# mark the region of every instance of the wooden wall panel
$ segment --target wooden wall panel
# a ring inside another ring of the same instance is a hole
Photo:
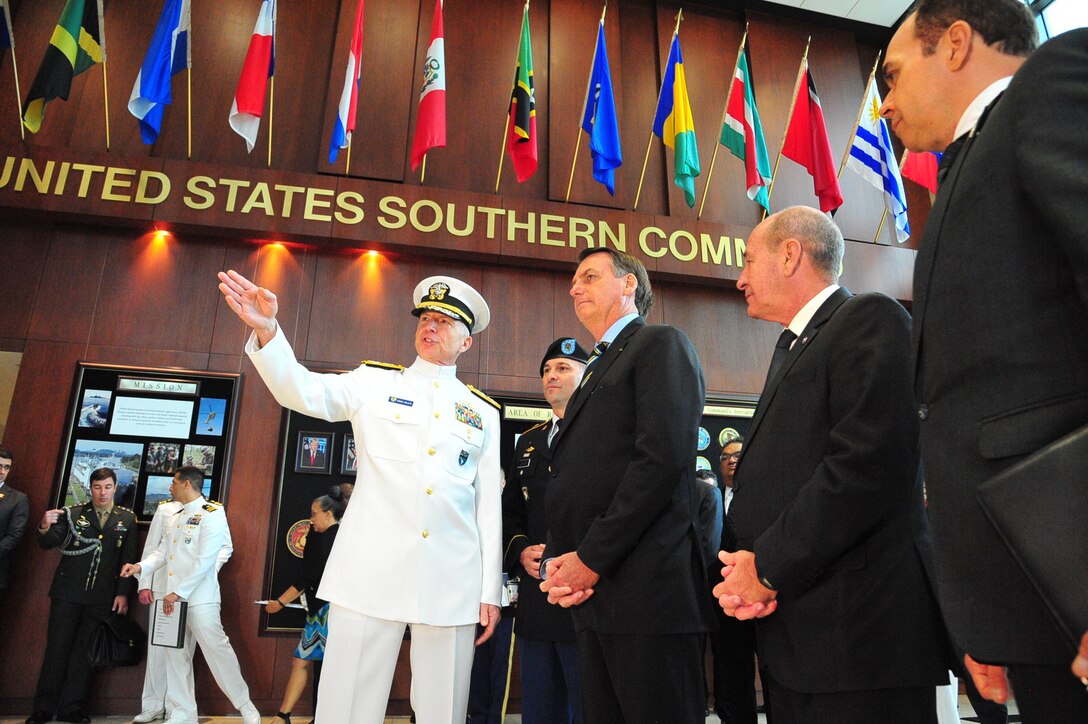
[[[673,25],[663,32],[658,26],[655,0],[638,0],[625,3],[620,18],[621,51],[619,63],[624,69],[622,81],[616,83],[621,129],[628,131],[624,141],[625,161],[622,170],[630,201],[627,208],[633,208],[636,195],[639,200],[637,210],[649,214],[666,213],[668,193],[665,178],[665,154],[661,142],[656,139],[648,143],[650,136],[664,64],[660,57],[660,44],[665,44],[666,58]],[[646,165],[641,193],[637,192],[645,161]]]
[[[44,262],[41,286],[36,295],[28,298],[33,304],[33,314],[29,334],[30,339],[73,342],[86,344],[94,316],[111,238],[115,232],[96,228],[81,228],[65,224],[55,226],[40,246],[39,253]]]
[[[3,232],[3,281],[5,302],[0,319],[0,336],[21,339],[27,337],[33,318],[31,305],[12,304],[11,300],[35,299],[46,272],[46,254],[53,231],[53,225],[28,222],[19,222],[7,225]]]

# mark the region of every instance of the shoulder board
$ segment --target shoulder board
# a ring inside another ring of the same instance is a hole
[[[205,511],[211,512],[215,512],[221,510],[223,506],[215,501],[211,501],[201,506]]]
[[[159,502],[159,506],[169,503],[177,502],[169,498],[168,498]]]
[[[496,401],[481,391],[471,385],[465,385],[471,392],[499,410],[501,410],[501,404]]]
[[[526,430],[524,434],[526,434],[533,431],[544,427],[551,424],[551,420],[541,422],[533,426]]]
[[[383,362],[370,360],[363,360],[362,364],[366,366],[389,370],[400,371],[406,369],[404,365]]]
[[[123,512],[131,514],[136,514],[130,509],[116,504],[115,508]]]

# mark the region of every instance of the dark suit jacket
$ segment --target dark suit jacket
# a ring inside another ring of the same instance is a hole
[[[852,295],[841,288],[825,301],[801,335],[759,402],[734,479],[734,497],[729,510],[740,549],[755,551],[757,570],[778,590],[778,611],[757,622],[760,655],[776,681],[797,692],[826,693],[947,683],[943,629],[925,567],[929,555],[919,470],[918,432],[911,394],[908,314],[896,301],[879,294]]]
[[[537,641],[574,641],[575,633],[570,610],[547,603],[547,595],[540,590],[540,581],[528,575],[520,564],[520,556],[525,547],[546,542],[548,528],[545,495],[550,480],[547,439],[551,424],[550,420],[527,431],[519,438],[506,480],[502,499],[504,551],[504,570],[511,574],[520,576],[519,597],[515,622],[515,631],[518,636]]]
[[[915,270],[913,346],[922,443],[942,605],[954,638],[967,653],[989,662],[1068,664],[1073,654],[974,499],[978,485],[1025,456],[1088,422],[1088,125],[1088,30],[1075,30],[1045,43],[1021,68],[957,158],[939,190],[921,242]],[[1039,535],[1062,537],[1063,533],[1040,521]]]
[[[113,597],[121,595],[130,596],[135,590],[136,578],[119,578],[120,569],[124,564],[137,562],[139,558],[136,515],[131,511],[115,504],[104,528],[100,528],[92,503],[72,507],[72,518],[79,534],[84,538],[102,541],[101,559],[92,585],[88,586],[94,554],[61,555],[50,591],[50,598],[79,603],[112,603]],[[62,517],[46,531],[38,533],[39,544],[46,549],[58,547],[70,551],[88,549],[90,545],[81,542],[71,535],[66,515]]]
[[[0,533],[0,590],[6,589],[10,564],[10,556],[25,532],[29,515],[29,508],[27,496],[6,483],[0,487]]]
[[[717,485],[711,485],[696,479],[696,486],[698,505],[698,514],[700,538],[704,553],[704,562],[708,570],[708,575],[712,576],[715,568],[719,569],[720,574],[721,565],[716,556],[721,549],[720,544],[723,537],[723,503],[721,493]]]
[[[573,609],[575,629],[607,634],[673,634],[705,631],[712,618],[698,531],[694,466],[705,388],[698,356],[685,334],[669,326],[647,326],[641,317],[624,327],[605,353],[588,368],[582,386],[568,404],[563,425],[553,445],[550,482],[546,493],[549,534],[545,555],[550,557],[576,550],[584,563],[601,576],[592,598]]]

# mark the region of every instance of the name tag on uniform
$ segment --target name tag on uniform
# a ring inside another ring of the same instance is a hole
[[[404,399],[393,396],[388,397],[389,402],[410,407],[414,405],[414,401]]]

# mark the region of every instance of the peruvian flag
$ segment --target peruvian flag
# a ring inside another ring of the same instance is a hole
[[[819,208],[825,213],[833,211],[842,205],[843,199],[832,154],[821,103],[811,73],[805,58],[802,63],[794,109],[781,153],[805,167],[813,179],[815,193],[819,199]]]
[[[229,118],[230,127],[246,140],[248,151],[252,153],[258,133],[269,79],[274,75],[274,55],[276,12],[276,0],[263,0],[246,56]]]
[[[359,84],[359,71],[361,60],[363,34],[364,0],[358,0],[357,10],[354,21],[352,41],[345,73],[345,78],[329,148],[329,164],[335,164],[340,149],[348,147],[355,127]]]
[[[446,97],[444,53],[443,0],[436,0],[432,26],[431,40],[426,53],[423,69],[423,82],[420,93],[419,105],[411,158],[411,167],[413,171],[420,165],[428,151],[433,148],[446,146]]]

